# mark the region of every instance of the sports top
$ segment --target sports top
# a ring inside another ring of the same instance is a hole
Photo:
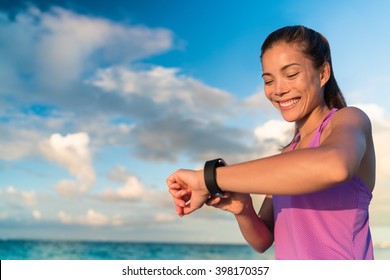
[[[275,226],[274,230],[275,246],[275,259],[329,259],[333,260],[340,259],[374,259],[373,249],[369,223],[368,207],[372,198],[372,193],[364,182],[359,177],[355,176],[351,179],[324,190],[313,193],[301,195],[274,195],[273,199]],[[338,109],[332,109],[316,130],[309,147],[319,147],[321,133]],[[291,151],[296,147],[298,134],[291,143]]]

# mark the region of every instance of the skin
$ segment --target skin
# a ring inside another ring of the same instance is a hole
[[[281,154],[238,164],[216,168],[216,179],[220,188],[227,193],[224,198],[210,197],[204,182],[203,169],[199,171],[180,169],[167,178],[167,184],[176,206],[176,211],[179,216],[187,215],[200,208],[205,204],[230,212],[235,216],[243,236],[256,251],[263,252],[272,245],[274,224],[272,194],[283,194],[288,195],[305,194],[322,190],[350,179],[354,176],[359,176],[372,192],[375,184],[375,156],[370,122],[366,114],[357,108],[349,107],[339,110],[333,117],[321,135],[319,148],[306,149],[317,127],[330,110],[324,103],[324,86],[329,79],[330,67],[327,62],[318,69],[314,68],[311,60],[303,54],[298,45],[280,42],[266,51],[262,58],[264,86],[265,95],[278,110],[286,121],[295,122],[302,138],[292,152],[288,146]],[[258,214],[254,209],[249,193],[267,195]]]

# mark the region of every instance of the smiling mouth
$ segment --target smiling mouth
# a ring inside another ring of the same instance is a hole
[[[283,110],[285,110],[293,108],[295,105],[296,104],[300,101],[300,98],[294,98],[296,99],[292,99],[284,101],[279,101],[280,108]]]

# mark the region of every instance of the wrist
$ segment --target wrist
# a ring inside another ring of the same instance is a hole
[[[225,166],[227,165],[225,161],[221,158],[217,158],[217,159],[206,161],[204,168],[203,174],[204,176],[204,182],[207,189],[212,196],[216,196],[221,197],[225,195],[224,193],[219,186],[216,179],[216,169],[220,167]]]
[[[248,199],[244,202],[243,203],[242,207],[239,212],[234,213],[234,214],[236,218],[246,216],[257,215],[253,205],[252,200],[249,194],[248,195]]]

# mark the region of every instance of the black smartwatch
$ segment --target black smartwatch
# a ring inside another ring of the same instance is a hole
[[[216,181],[216,168],[227,165],[225,161],[221,158],[216,158],[218,159],[211,160],[206,162],[204,166],[204,176],[205,184],[209,192],[212,196],[224,196],[223,192],[219,187]]]

